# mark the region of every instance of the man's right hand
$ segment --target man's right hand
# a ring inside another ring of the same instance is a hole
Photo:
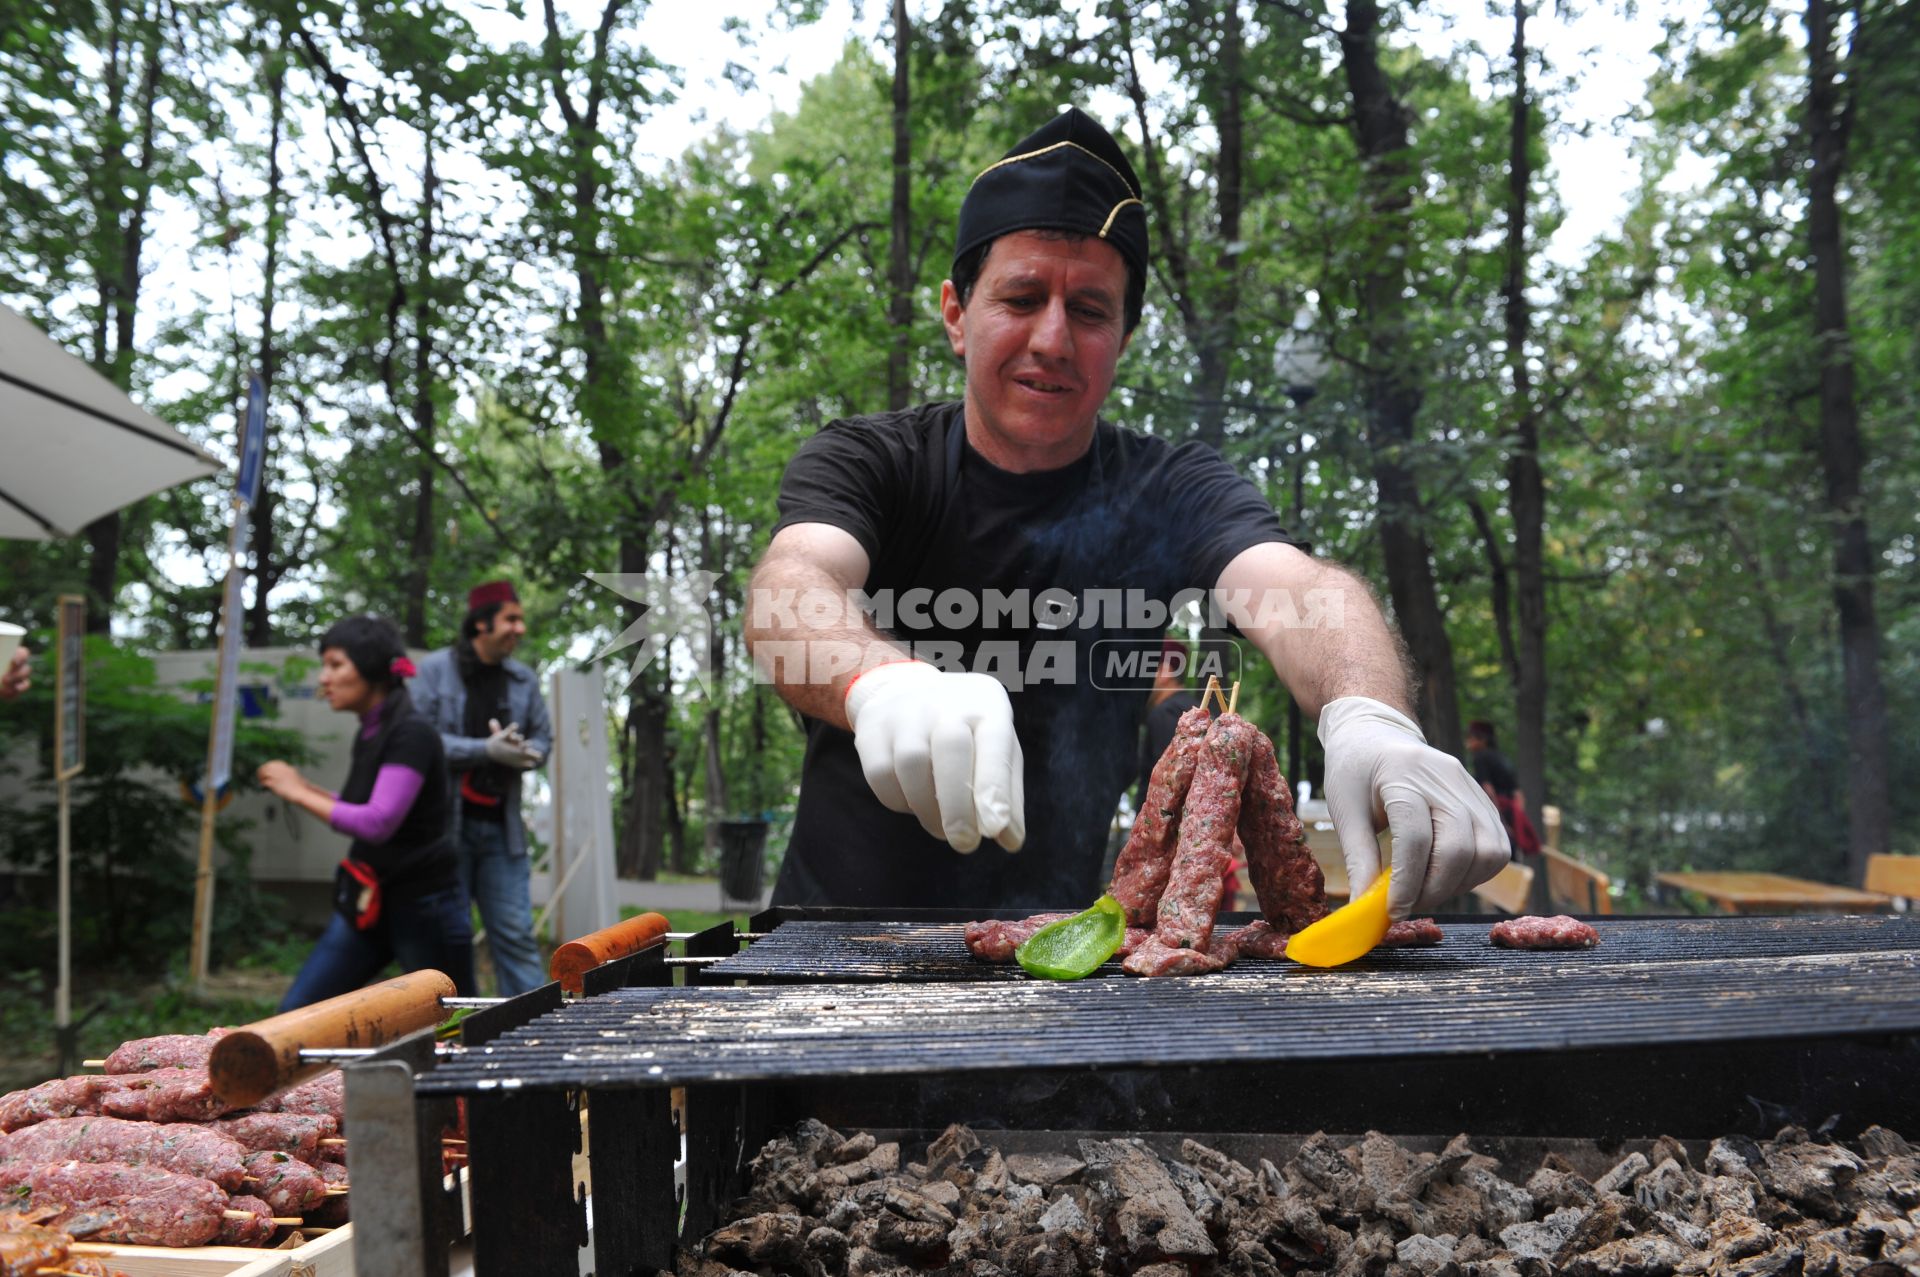
[[[490,762],[518,770],[527,770],[539,765],[542,755],[527,743],[516,722],[503,727],[497,720],[489,719],[491,734],[485,742],[486,755]]]
[[[1022,752],[1014,730],[1011,704],[1004,687],[989,675],[944,672],[925,662],[906,660],[877,666],[856,678],[846,693],[845,709],[866,779],[879,801],[893,811],[914,813],[929,834],[966,853],[976,849],[984,837],[1013,852],[1021,849],[1025,833]]]

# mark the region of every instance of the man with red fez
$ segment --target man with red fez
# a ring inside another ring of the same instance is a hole
[[[951,278],[941,287],[940,312],[951,350],[964,364],[963,400],[831,422],[801,446],[783,474],[775,534],[754,575],[745,632],[761,671],[809,722],[798,807],[774,902],[1015,910],[1083,905],[1097,894],[1105,837],[1118,797],[1136,772],[1134,743],[1149,685],[1112,677],[1102,651],[1153,651],[1180,596],[1219,604],[1266,657],[1318,728],[1327,758],[1325,788],[1356,893],[1380,874],[1376,829],[1394,830],[1391,916],[1426,910],[1496,874],[1508,857],[1498,813],[1458,760],[1428,747],[1418,726],[1401,649],[1366,584],[1289,535],[1260,491],[1202,443],[1174,444],[1100,419],[1121,357],[1141,317],[1149,263],[1148,212],[1133,168],[1113,136],[1087,114],[1065,110],[976,177],[960,209]],[[854,599],[851,608],[792,607],[782,600]]]
[[[501,995],[514,996],[548,982],[533,929],[526,833],[521,814],[522,775],[543,762],[552,745],[552,727],[536,674],[511,656],[527,632],[522,606],[510,582],[499,579],[472,588],[456,644],[424,657],[414,689],[415,705],[440,732],[453,782],[452,821],[460,878],[471,900],[478,905]]]

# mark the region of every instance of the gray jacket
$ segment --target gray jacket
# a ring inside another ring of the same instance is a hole
[[[455,774],[485,761],[485,739],[464,735],[467,690],[459,674],[456,653],[451,647],[434,651],[422,659],[409,689],[415,707],[441,734],[449,768]],[[551,720],[534,671],[510,657],[503,664],[509,677],[508,700],[511,717],[529,742],[545,756],[550,755],[553,739]],[[516,855],[526,855],[526,835],[521,813],[522,786],[508,788],[504,824],[510,848]],[[452,802],[451,833],[457,838],[462,807],[456,792]]]

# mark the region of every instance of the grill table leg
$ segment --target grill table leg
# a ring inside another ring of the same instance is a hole
[[[579,1121],[564,1092],[523,1092],[478,1094],[468,1100],[469,1187],[473,1227],[475,1277],[578,1277],[578,1249],[587,1242],[584,1206],[575,1198],[571,1156],[579,1146]]]
[[[346,1095],[352,1133],[353,1217],[357,1271],[397,1277],[446,1277],[449,1270],[448,1250],[458,1231],[458,1196],[444,1188],[440,1135],[455,1113],[451,1101],[415,1100],[414,1069],[431,1060],[433,1035],[428,1031],[413,1044],[413,1064],[404,1059],[365,1060],[345,1069]],[[390,1049],[406,1050],[407,1042]]]
[[[596,1277],[620,1277],[672,1269],[675,1240],[673,1225],[680,1212],[674,1186],[674,1168],[679,1142],[668,1091],[657,1089],[588,1092],[588,1143],[593,1189],[593,1247]]]
[[[684,1238],[695,1242],[720,1224],[733,1204],[747,1189],[747,1165],[773,1134],[768,1121],[767,1088],[719,1084],[686,1088],[684,1107],[686,1142]]]

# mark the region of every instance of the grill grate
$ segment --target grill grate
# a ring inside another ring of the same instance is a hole
[[[1598,949],[1581,952],[1523,952],[1494,948],[1486,938],[1492,918],[1474,917],[1443,922],[1446,939],[1434,948],[1378,952],[1346,969],[1358,972],[1500,972],[1639,963],[1864,952],[1920,950],[1920,916],[1879,916],[1592,920],[1603,941]],[[766,937],[707,969],[705,980],[745,979],[751,982],[948,981],[1026,981],[1031,979],[1015,964],[991,964],[974,959],[965,948],[963,923],[804,920],[782,922]],[[1207,980],[1214,981],[1271,978],[1275,963],[1247,961]],[[1113,961],[1094,976],[1128,979]]]
[[[1027,1069],[1127,1068],[1570,1050],[1920,1032],[1920,950],[1891,950],[1797,955],[1592,961],[1593,953],[1449,967],[1429,961],[1323,971],[1267,963],[1215,979],[969,982],[620,990],[570,1004],[437,1066],[417,1081],[425,1094],[482,1094],[525,1089],[616,1088]]]

